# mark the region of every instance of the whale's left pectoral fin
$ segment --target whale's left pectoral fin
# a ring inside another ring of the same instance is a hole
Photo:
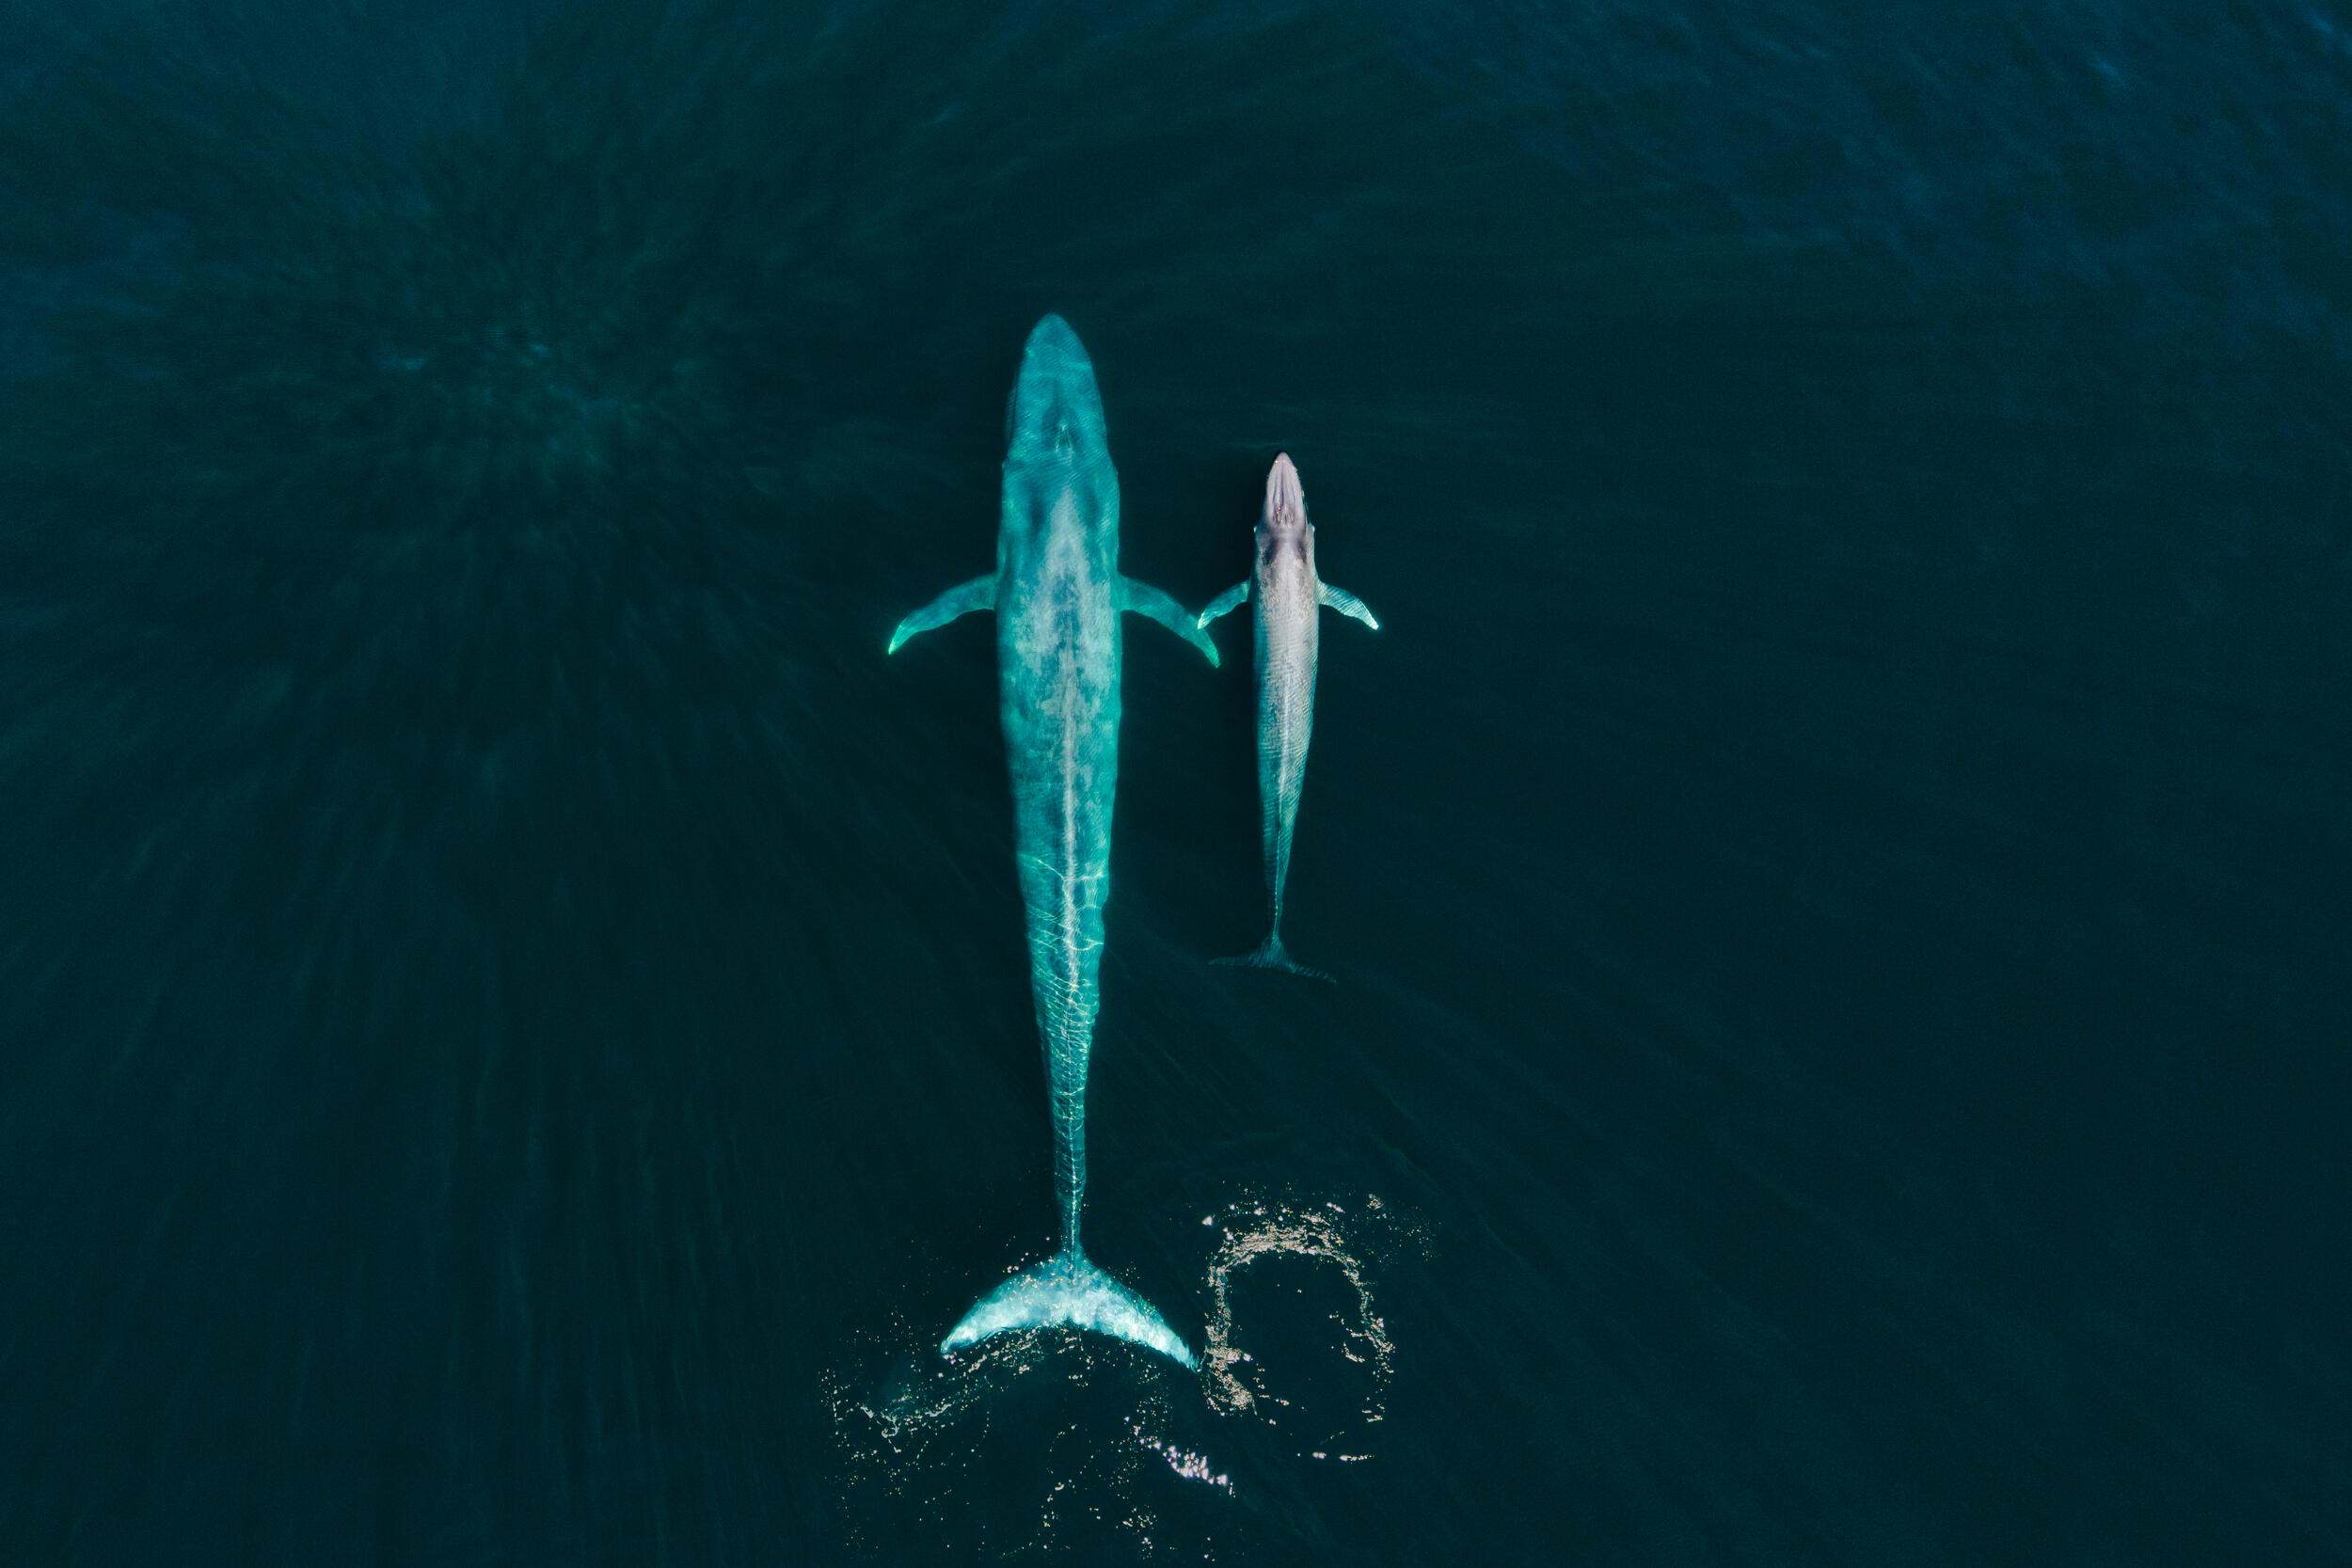
[[[1327,583],[1319,584],[1319,603],[1341,612],[1360,622],[1375,631],[1379,630],[1379,622],[1366,605],[1354,594]]]
[[[1220,661],[1216,647],[1201,628],[1193,614],[1185,610],[1167,593],[1123,576],[1119,582],[1118,606],[1120,610],[1142,614],[1157,622],[1196,646],[1215,668]]]
[[[895,630],[885,652],[893,655],[910,639],[939,627],[966,613],[993,608],[997,578],[992,573],[957,585],[905,618]]]

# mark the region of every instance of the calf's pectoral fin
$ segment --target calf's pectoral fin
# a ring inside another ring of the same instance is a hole
[[[968,612],[993,608],[997,578],[992,574],[968,580],[949,589],[899,623],[891,639],[886,653],[894,654],[912,638],[939,627]]]
[[[1144,614],[1194,644],[1215,668],[1220,662],[1217,650],[1193,616],[1165,592],[1123,576],[1119,581],[1118,603],[1119,610]]]
[[[1203,629],[1212,622],[1234,610],[1248,598],[1251,586],[1250,579],[1246,578],[1216,598],[1197,616],[1196,625]]]
[[[1335,610],[1360,622],[1375,631],[1379,629],[1379,622],[1365,604],[1354,594],[1327,583],[1319,584],[1319,604]]]

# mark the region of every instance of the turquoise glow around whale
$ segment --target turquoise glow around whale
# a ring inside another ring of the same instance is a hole
[[[1191,1368],[1195,1355],[1150,1306],[1086,1259],[1079,1233],[1086,1180],[1086,1090],[1097,1011],[1120,716],[1121,610],[1143,612],[1195,643],[1214,666],[1218,656],[1191,615],[1164,593],[1119,575],[1120,494],[1092,364],[1074,332],[1057,316],[1046,315],[1028,336],[1009,410],[995,571],[952,588],[898,626],[889,650],[973,610],[996,612],[1001,719],[1015,816],[1015,851],[1027,932],[1034,1002],[1053,1114],[1062,1245],[1056,1256],[989,1291],[941,1343],[946,1354],[1010,1328],[1064,1325],[1144,1343]]]

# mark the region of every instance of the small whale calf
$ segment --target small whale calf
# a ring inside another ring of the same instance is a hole
[[[1328,981],[1329,975],[1293,960],[1279,939],[1284,893],[1311,736],[1319,657],[1319,610],[1327,606],[1378,630],[1378,621],[1359,598],[1319,579],[1313,533],[1296,468],[1286,452],[1277,456],[1267,478],[1262,513],[1255,530],[1254,573],[1220,595],[1202,611],[1198,622],[1203,627],[1254,595],[1258,730],[1257,742],[1263,870],[1269,901],[1269,931],[1254,952],[1219,962],[1279,970]]]

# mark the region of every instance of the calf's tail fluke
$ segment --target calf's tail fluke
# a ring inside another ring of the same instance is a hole
[[[1257,948],[1247,954],[1214,959],[1215,963],[1279,971],[1329,983],[1336,983],[1329,973],[1299,963],[1290,956],[1282,944],[1278,930],[1269,933]]]
[[[1153,1350],[1194,1370],[1199,1364],[1195,1354],[1149,1304],[1073,1247],[1012,1276],[982,1297],[953,1328],[939,1348],[946,1355],[1010,1329],[1070,1327],[1114,1337]]]

